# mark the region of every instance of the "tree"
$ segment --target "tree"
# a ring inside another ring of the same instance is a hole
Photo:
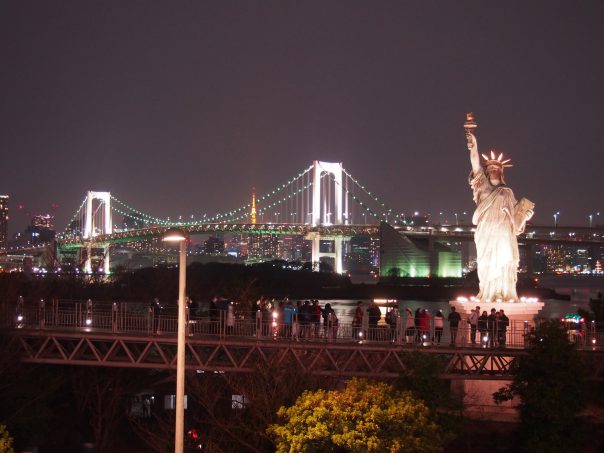
[[[0,425],[0,453],[14,453],[13,446],[13,439],[11,438],[9,433],[4,425]]]
[[[549,320],[542,323],[530,332],[527,339],[528,343],[527,355],[518,357],[513,363],[511,371],[514,376],[512,383],[492,395],[496,403],[510,400],[516,396],[520,398],[519,410],[521,421],[521,446],[524,451],[537,452],[563,452],[575,450],[580,443],[578,416],[585,403],[583,383],[584,379],[584,367],[574,345],[569,342],[568,335],[562,323],[558,320]]]
[[[68,370],[70,377],[76,411],[82,420],[86,421],[86,435],[91,436],[98,452],[111,451],[117,439],[115,435],[125,418],[128,411],[128,396],[143,384],[142,373],[138,370],[81,367]]]
[[[307,391],[302,394],[291,407],[281,407],[277,413],[285,423],[270,425],[268,432],[275,440],[278,452],[339,452],[343,451],[366,452],[437,452],[442,451],[446,436],[434,420],[428,407],[421,401],[414,398],[410,393],[395,391],[390,385],[383,383],[373,383],[363,379],[354,379],[348,382],[345,389],[333,391],[318,390],[314,392]]]
[[[0,334],[0,422],[8,428],[15,441],[15,448],[20,448],[20,444],[26,442],[37,443],[48,437],[52,429],[54,398],[65,378],[57,374],[49,366],[26,364],[20,361],[18,342],[13,339],[8,335]]]
[[[398,267],[391,267],[387,272],[387,276],[391,278],[395,282],[397,278],[401,276],[401,269]]]
[[[293,357],[284,357],[276,355],[264,363],[258,364],[252,373],[188,372],[185,385],[188,405],[185,417],[186,442],[190,442],[193,447],[216,453],[236,452],[241,453],[262,453],[274,450],[274,443],[266,431],[269,425],[278,421],[277,412],[280,406],[293,404],[305,389],[317,389],[320,383],[324,385],[332,383],[323,377],[316,377],[300,371]],[[138,437],[147,444],[148,450],[160,453],[173,451],[174,425],[173,413],[165,411],[153,413],[151,418],[130,417],[130,421]]]
[[[328,262],[324,261],[320,261],[318,265],[319,271],[319,272],[324,273],[333,273],[333,268]]]
[[[423,353],[415,351],[405,356],[405,362],[407,371],[397,380],[397,386],[402,389],[412,392],[415,397],[424,401],[429,408],[434,412],[438,409],[447,409],[449,413],[452,410],[461,408],[460,402],[451,397],[450,382],[440,377],[444,372],[446,367],[448,358],[444,356]]]

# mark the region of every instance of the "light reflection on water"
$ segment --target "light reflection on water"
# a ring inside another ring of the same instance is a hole
[[[589,311],[589,305],[587,301],[579,301],[555,300],[544,300],[545,306],[539,314],[539,318],[560,318],[569,313],[576,313],[579,308]],[[368,299],[326,299],[318,301],[323,308],[326,303],[330,303],[340,321],[346,323],[352,321],[356,307],[356,305],[359,300],[363,302],[362,308],[366,310],[372,300]],[[428,309],[432,314],[441,309],[446,318],[450,310],[449,302],[439,301],[435,302],[427,301],[405,300],[397,300],[398,306],[402,316],[405,312],[405,308],[409,307],[413,313],[417,308]],[[380,307],[382,314],[382,319],[379,321],[383,324],[386,311],[386,307],[383,303]],[[505,303],[501,305],[505,308]]]

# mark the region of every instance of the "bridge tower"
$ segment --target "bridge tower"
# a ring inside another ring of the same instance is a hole
[[[111,197],[110,192],[106,192],[88,191],[86,201],[84,228],[82,234],[83,240],[90,239],[101,234],[112,234]],[[92,247],[90,242],[87,242],[87,255],[85,265],[85,273],[92,273]],[[103,249],[104,257],[104,265],[103,267],[104,273],[108,274],[110,267],[109,245],[105,245]],[[95,213],[103,207],[100,224],[96,224],[95,220],[96,218]],[[98,200],[97,210],[93,210],[93,201]]]
[[[333,163],[314,160],[313,165],[312,213],[312,226],[329,225],[340,225],[344,223],[344,211],[343,206],[347,199],[343,192],[343,170],[342,163]],[[322,237],[318,232],[311,236],[312,242],[312,259],[313,263],[319,262],[321,257],[330,257],[334,258],[335,264],[335,271],[340,274],[343,272],[342,257],[342,237]],[[331,175],[333,178],[333,208],[336,212],[330,212],[330,207],[331,201],[330,193],[325,193],[321,179],[323,174]],[[328,252],[322,252],[320,245],[322,240],[330,240],[334,242],[334,247]]]

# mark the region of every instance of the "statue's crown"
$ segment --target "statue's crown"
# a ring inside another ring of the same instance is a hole
[[[503,153],[500,153],[497,158],[493,149],[490,153],[491,157],[489,158],[486,154],[481,154],[485,161],[484,166],[487,167],[491,165],[495,165],[501,168],[501,169],[511,167],[513,166],[510,159],[503,160]]]

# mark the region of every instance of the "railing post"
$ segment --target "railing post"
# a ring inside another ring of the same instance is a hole
[[[401,345],[403,344],[403,331],[402,318],[399,312],[396,317],[396,344]]]
[[[224,337],[225,317],[225,310],[219,309],[219,327],[218,325],[219,333],[219,337],[222,338]]]
[[[188,303],[186,303],[188,300],[188,298],[184,300],[186,305],[185,308],[185,333],[188,337],[190,334],[190,308]]]
[[[262,328],[262,314],[261,310],[257,310],[255,317],[256,323],[256,337],[258,341],[261,338]]]
[[[88,299],[86,303],[86,314],[85,319],[84,321],[86,326],[91,326],[93,322],[92,313],[93,305],[91,299]]]
[[[18,299],[16,309],[15,317],[14,321],[17,328],[19,328],[23,327],[25,323],[24,314],[24,300],[22,296],[19,296]]]
[[[58,299],[56,298],[51,299],[52,305],[52,310],[51,319],[50,321],[52,326],[56,326],[58,315]]]
[[[147,327],[148,335],[152,335],[155,333],[154,328],[154,321],[155,323],[154,314],[154,307],[149,306],[147,310]]]
[[[525,349],[527,345],[527,341],[529,333],[529,325],[528,321],[525,320],[524,323],[523,342],[523,346]]]
[[[39,321],[39,328],[44,331],[45,325],[45,303],[44,299],[41,299],[39,303],[38,317]]]
[[[118,306],[116,302],[115,301],[112,305],[111,321],[112,325],[112,333],[117,333],[118,329]]]

